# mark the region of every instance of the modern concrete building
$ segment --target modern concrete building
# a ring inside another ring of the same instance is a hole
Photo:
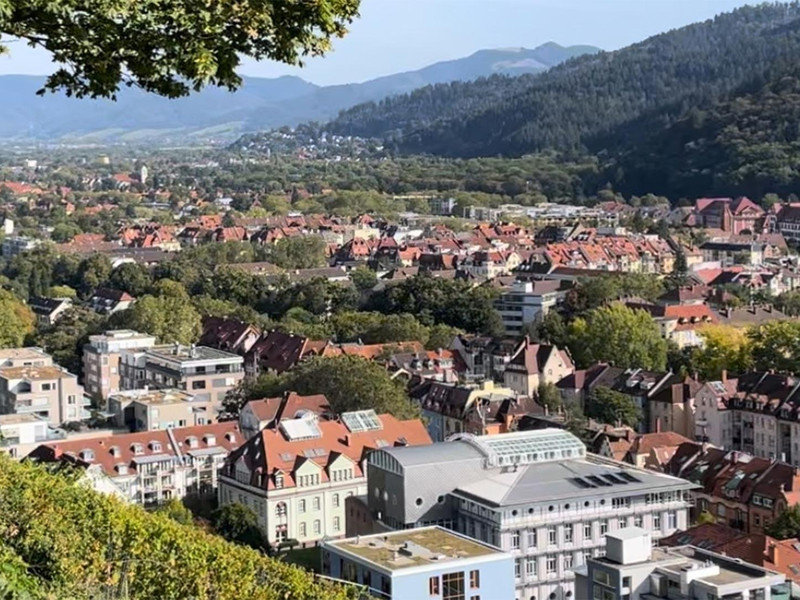
[[[10,236],[4,238],[2,242],[2,255],[7,258],[10,258],[27,251],[33,250],[43,242],[43,241],[22,236]]]
[[[124,351],[121,356],[121,379],[120,384],[123,390],[142,389],[146,387],[160,389],[173,388],[186,391],[193,395],[196,401],[210,401],[219,407],[229,390],[233,389],[244,376],[242,357],[228,352],[201,346],[184,346],[175,344],[154,346],[141,351]]]
[[[564,298],[567,292],[560,280],[536,280],[534,281],[516,281],[507,291],[502,292],[495,305],[502,319],[506,335],[513,336],[521,336],[525,326],[540,320]]]
[[[77,377],[60,367],[50,364],[42,366],[16,366],[0,368],[0,414],[34,414],[46,420],[50,425],[57,426],[67,422],[80,420],[89,417],[87,408],[91,402],[84,395],[83,387],[78,384]],[[33,358],[33,362],[39,362],[42,358]]]
[[[371,597],[401,600],[431,598],[435,600],[514,599],[513,559],[511,555],[489,545],[439,527],[427,527],[322,543],[322,574],[362,585]]]
[[[147,431],[196,426],[217,422],[219,403],[211,399],[200,400],[194,395],[182,390],[172,389],[144,389],[119,392],[110,396],[108,400],[108,414],[116,427],[126,427],[133,431]]]
[[[6,414],[0,416],[0,451],[8,454],[13,458],[22,458],[38,444],[48,440],[48,434],[49,430],[47,421],[33,414]]]
[[[606,556],[589,558],[586,564],[576,570],[576,597],[582,599],[605,600],[737,600],[790,600],[790,589],[784,575],[747,562],[691,546],[652,548],[651,533],[635,526],[607,534]]]
[[[106,400],[110,395],[118,392],[122,389],[120,379],[120,358],[123,350],[142,349],[153,347],[156,341],[155,337],[147,334],[143,334],[132,330],[110,330],[101,335],[93,335],[89,337],[89,343],[84,345],[83,352],[84,385],[88,394],[98,400]]]
[[[648,529],[656,539],[688,526],[689,490],[695,486],[683,480],[587,453],[579,439],[564,430],[547,429],[479,437],[463,435],[447,442],[420,447],[380,449],[368,458],[368,506],[371,517],[395,530],[431,524],[442,525],[510,552],[515,560],[516,599],[539,598],[561,600],[574,597],[572,568],[604,553],[605,533],[634,525]]]
[[[345,498],[365,494],[367,489],[366,470],[366,456],[377,449],[401,445],[431,444],[431,440],[422,422],[418,419],[401,421],[388,414],[376,415],[374,411],[358,411],[342,414],[339,421],[324,420],[309,412],[294,418],[283,419],[252,437],[226,460],[220,475],[219,506],[234,503],[243,504],[254,510],[271,545],[293,538],[303,545],[314,544],[326,538],[340,538],[345,536]]]
[[[0,368],[11,367],[21,367],[32,366],[36,367],[49,366],[53,365],[52,357],[40,348],[34,347],[25,347],[23,348],[8,348],[0,349]]]

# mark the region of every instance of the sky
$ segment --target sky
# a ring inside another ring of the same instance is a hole
[[[292,67],[273,62],[244,61],[240,70],[245,75],[268,77],[294,74],[319,85],[359,82],[388,74],[417,69],[438,61],[464,57],[480,49],[516,47],[532,48],[551,40],[562,45],[589,44],[607,50],[615,50],[661,32],[706,19],[749,3],[741,0],[361,0],[361,17],[351,25],[349,34],[343,39],[335,40],[333,51],[325,57],[309,59],[305,68]],[[48,74],[54,69],[46,52],[26,48],[22,43],[10,43],[11,54],[0,56],[0,74]]]

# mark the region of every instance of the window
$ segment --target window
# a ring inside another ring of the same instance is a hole
[[[298,501],[298,512],[303,513],[306,511],[306,501],[303,499]]]
[[[520,547],[520,533],[517,529],[517,531],[513,531],[511,537],[511,548],[514,549],[519,549]]]
[[[317,535],[321,533],[321,521],[319,520],[314,520],[313,525],[313,530],[314,534],[318,534]]]
[[[334,531],[340,531],[340,516],[339,518],[338,516],[333,518],[333,527]]]
[[[572,569],[573,567],[573,556],[571,553],[567,553],[569,554],[564,555],[564,565],[563,565],[565,570]]]
[[[286,515],[287,511],[287,507],[285,502],[279,502],[276,506],[276,515],[278,516],[282,516]]]
[[[668,529],[672,530],[677,528],[677,513],[673,511],[667,514],[667,525]]]
[[[442,579],[443,596],[441,600],[465,600],[465,590],[464,573],[461,571],[457,572],[443,574]]]
[[[277,472],[274,477],[275,483],[275,489],[279,489],[283,488],[284,484],[284,477],[283,473]]]
[[[299,529],[299,533],[300,537],[306,537],[307,533],[306,528],[306,523],[300,523]]]
[[[537,531],[534,529],[528,531],[527,538],[527,544],[528,548],[536,548],[538,544],[537,535]]]
[[[550,527],[552,528],[548,528],[548,544],[551,545],[556,545],[557,541],[557,529],[554,527]]]
[[[318,496],[313,498],[312,502],[313,508],[314,511],[320,510],[320,499]]]
[[[537,566],[535,558],[527,558],[525,562],[525,569],[526,577],[531,578],[535,578],[537,573]]]
[[[440,593],[440,580],[438,576],[434,577],[429,577],[429,595],[434,596],[438,596]]]
[[[626,527],[627,523],[627,519],[623,517],[620,517],[618,521],[618,529],[623,529]]]
[[[516,559],[514,563],[515,576],[518,580],[521,576],[521,559]]]
[[[334,507],[339,507],[340,504],[339,495],[338,493],[334,493],[332,497],[332,503]]]
[[[198,381],[193,381],[192,384],[192,390],[205,389],[206,387],[206,383],[203,379]]]
[[[660,530],[661,528],[661,516],[658,512],[653,515],[653,529],[656,530]]]
[[[602,585],[611,587],[613,586],[610,573],[596,568],[593,571],[593,580],[598,583]]]
[[[585,540],[590,540],[592,537],[592,527],[591,523],[587,523],[583,525],[583,536]]]
[[[480,587],[480,574],[479,570],[470,570],[470,589],[475,589]]]
[[[53,389],[53,384],[51,383],[42,383],[41,386],[42,391],[49,391]]]
[[[643,525],[643,517],[640,515],[636,515],[634,518],[634,526],[637,527],[641,528]]]
[[[573,542],[573,526],[571,525],[566,525],[564,528],[564,543],[568,544],[572,544]]]
[[[548,575],[554,575],[557,571],[557,557],[552,555],[547,556],[546,563],[546,570]]]
[[[601,535],[605,535],[608,531],[608,522],[609,521],[605,520],[600,522],[600,533]]]

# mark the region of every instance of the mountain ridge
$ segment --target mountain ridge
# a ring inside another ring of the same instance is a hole
[[[430,84],[461,79],[467,80],[497,73],[538,73],[577,54],[598,49],[588,46],[564,47],[554,43],[547,43],[532,49],[518,49],[513,52],[493,49],[480,50],[467,57],[434,63],[417,70],[393,74],[358,83],[321,87],[294,75],[271,78],[245,77],[242,88],[234,93],[218,88],[209,88],[185,98],[169,100],[133,89],[124,89],[119,93],[117,102],[68,98],[61,94],[34,95],[44,82],[44,77],[17,75],[0,76],[0,105],[5,109],[0,115],[0,139],[54,139],[58,141],[133,141],[174,137],[183,139],[200,138],[209,130],[233,137],[240,132],[298,124],[307,121],[326,121],[336,116],[338,112],[360,102],[377,100]],[[531,61],[520,65],[520,60]]]

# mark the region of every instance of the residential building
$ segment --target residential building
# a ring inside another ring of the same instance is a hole
[[[426,527],[369,536],[360,536],[347,539],[322,542],[322,575],[363,585],[370,597],[402,600],[437,598],[473,600],[514,599],[514,564],[511,555],[487,544],[439,527]]]
[[[37,323],[44,326],[52,326],[68,309],[72,307],[72,300],[68,298],[31,297],[28,302],[29,307],[36,317]]]
[[[694,520],[702,513],[708,513],[718,522],[749,533],[760,533],[787,508],[800,502],[800,470],[786,463],[752,456],[746,453],[710,447],[706,444],[687,442],[680,445],[664,468],[665,472],[692,482],[697,486],[692,491]]]
[[[636,526],[607,534],[605,557],[590,557],[585,566],[576,571],[576,597],[583,599],[611,600],[623,598],[634,600],[686,600],[737,599],[790,600],[790,590],[783,575],[743,561],[693,546],[665,547],[653,548],[650,533]]]
[[[135,298],[126,292],[120,290],[104,288],[98,288],[88,300],[88,304],[91,309],[100,314],[109,315],[129,308],[135,302]]]
[[[757,242],[708,241],[699,246],[703,253],[704,262],[718,262],[723,268],[735,265],[760,265],[763,261],[763,245]]]
[[[412,401],[420,406],[422,417],[426,421],[428,431],[433,441],[443,441],[452,434],[467,432],[467,420],[477,408],[487,418],[488,406],[509,399],[516,399],[516,392],[509,388],[497,386],[491,381],[485,381],[479,385],[458,385],[432,381],[428,381],[410,391]],[[480,431],[473,432],[482,435]]]
[[[775,223],[777,229],[783,236],[786,240],[795,243],[800,242],[800,205],[796,204],[784,205],[777,215]]]
[[[221,407],[227,393],[235,387],[243,378],[243,357],[228,352],[201,346],[183,346],[178,344],[153,346],[142,351],[123,350],[121,357],[121,377],[120,384],[123,390],[142,389],[146,387],[162,389],[173,388],[189,392],[197,402],[210,402],[216,409]]]
[[[236,422],[227,422],[200,426],[97,437],[88,439],[59,441],[40,445],[29,455],[30,459],[48,463],[59,462],[85,468],[99,468],[125,498],[134,503],[146,506],[155,506],[174,498],[182,498],[188,495],[212,495],[216,490],[219,470],[226,456],[244,441]]]
[[[107,412],[115,427],[127,427],[131,431],[147,431],[188,427],[218,422],[219,404],[211,399],[200,399],[188,392],[176,389],[146,389],[117,392],[108,397]]]
[[[2,255],[7,258],[11,258],[20,254],[34,249],[42,243],[41,240],[20,236],[9,236],[2,239]]]
[[[762,534],[749,534],[720,523],[703,523],[660,540],[660,546],[678,546],[691,545],[781,573],[790,581],[796,584],[800,581],[800,549],[796,538],[781,540]]]
[[[675,375],[664,382],[648,398],[646,415],[648,422],[647,432],[671,431],[690,439],[695,439],[695,422],[696,394],[704,384],[693,377],[686,377],[682,379]]]
[[[21,348],[6,348],[0,349],[0,368],[11,367],[40,367],[53,365],[52,357],[40,348],[34,347],[25,347]]]
[[[505,385],[520,395],[533,397],[537,392],[541,383],[556,383],[575,371],[574,363],[566,350],[562,350],[553,345],[534,343],[526,336],[513,355],[503,371],[503,380]]]
[[[523,333],[525,326],[540,320],[552,309],[556,307],[565,297],[567,290],[561,281],[553,280],[536,280],[532,281],[517,281],[506,291],[502,292],[495,305],[501,317],[506,335],[513,336],[519,336]]]
[[[245,504],[255,512],[260,526],[272,545],[293,538],[303,545],[314,544],[326,538],[339,538],[345,535],[345,499],[349,496],[366,494],[366,459],[370,452],[380,448],[402,445],[430,444],[430,438],[421,420],[400,421],[390,414],[379,415],[369,410],[342,414],[339,421],[326,421],[313,414],[305,413],[294,419],[282,419],[276,426],[263,429],[227,459],[220,474],[219,506],[235,503]]]
[[[67,422],[78,421],[88,417],[89,399],[84,396],[83,388],[78,383],[77,377],[60,367],[52,365],[42,366],[21,366],[0,368],[0,414],[34,414],[44,419],[54,427]]]
[[[22,458],[39,443],[47,441],[49,429],[47,421],[33,414],[1,414],[0,419],[0,452],[9,454],[13,458]]]
[[[89,342],[83,346],[83,363],[84,385],[88,394],[98,400],[106,400],[110,395],[121,391],[120,361],[122,350],[143,349],[153,347],[156,341],[155,337],[147,334],[143,334],[132,330],[110,330],[102,334],[89,336]]]
[[[210,347],[244,356],[260,337],[261,332],[258,327],[238,320],[216,317],[204,317],[203,322],[203,330],[198,345]]]
[[[511,553],[515,560],[516,598],[553,598],[561,600],[573,597],[573,570],[590,556],[604,553],[605,533],[633,525],[648,528],[656,539],[688,526],[689,493],[693,484],[677,478],[587,453],[582,441],[568,432],[554,428],[478,437],[466,434],[429,446],[405,448],[382,448],[368,458],[368,508],[372,518],[395,530],[433,524],[448,527]]]
[[[282,373],[290,368],[306,357],[315,355],[327,345],[327,341],[315,341],[299,335],[289,334],[274,330],[265,333],[254,343],[244,356],[244,368],[248,378],[254,378],[263,372]]]
[[[689,225],[720,230],[726,233],[737,235],[748,233],[753,234],[761,232],[765,215],[764,210],[746,197],[741,197],[736,199],[728,198],[701,198],[696,201],[694,210],[687,223]]]
[[[457,203],[455,199],[451,197],[432,197],[427,199],[431,215],[449,216],[453,215],[454,209]]]

